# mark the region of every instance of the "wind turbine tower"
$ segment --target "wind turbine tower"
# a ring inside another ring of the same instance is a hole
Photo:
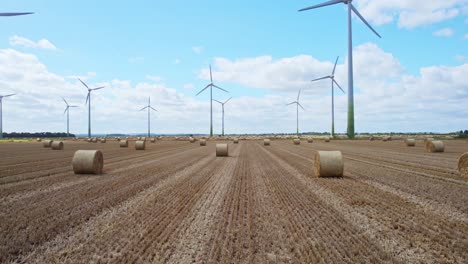
[[[224,115],[225,111],[224,110],[224,106],[228,101],[232,99],[232,97],[228,99],[224,102],[221,102],[217,100],[213,99],[215,101],[221,104],[222,106],[222,136],[224,136]]]
[[[88,137],[91,137],[91,92],[97,90],[104,88],[104,86],[90,89],[87,84],[82,81],[82,80],[78,78],[79,81],[87,88],[88,92],[85,105],[86,104],[88,104]]]
[[[204,88],[199,92],[195,95],[197,96],[201,93],[208,88],[210,88],[210,137],[214,136],[213,135],[213,103],[213,87],[228,93],[228,91],[214,84],[213,85],[213,81],[212,74],[211,65],[209,66],[210,74],[210,83]]]
[[[66,106],[64,113],[64,114],[67,113],[67,137],[71,136],[69,134],[69,109],[72,108],[78,107],[79,106],[69,105],[67,101],[62,97],[63,101],[65,102]]]
[[[140,111],[142,111],[146,109],[148,110],[148,138],[149,138],[151,134],[150,129],[151,126],[150,125],[151,116],[150,118],[151,109],[152,110],[157,112],[157,110],[151,106],[150,100],[150,96],[148,99],[148,105],[141,109]]]
[[[297,100],[286,105],[289,105],[296,104],[297,116],[297,136],[299,136],[299,110],[298,110],[300,106],[303,110],[305,110],[302,105],[301,105],[299,101],[301,90],[299,90],[297,98]]]
[[[9,97],[14,95],[16,94],[10,94],[2,96],[0,94],[0,138],[3,138],[3,126],[2,121],[3,123],[2,114],[2,104],[3,98]]]
[[[373,31],[380,39],[381,37],[370,25],[352,4],[352,0],[333,0],[305,8],[299,10],[299,12],[314,9],[336,4],[341,3],[346,4],[348,7],[347,14],[348,12],[348,76],[348,121],[347,134],[349,138],[354,138],[355,134],[354,117],[354,97],[353,74],[353,67],[352,44],[352,13],[356,14],[369,28],[372,32]]]
[[[316,79],[312,80],[312,82],[325,79],[331,79],[331,84],[332,102],[332,119],[331,136],[333,139],[334,135],[334,84],[336,84],[340,90],[344,93],[345,93],[344,91],[338,83],[336,82],[334,74],[335,74],[336,67],[339,57],[337,57],[333,70],[331,75]]]

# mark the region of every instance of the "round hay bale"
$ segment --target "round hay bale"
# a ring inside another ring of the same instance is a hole
[[[139,140],[146,141],[146,137],[141,137],[141,139]]]
[[[73,170],[75,174],[101,174],[103,169],[104,161],[102,152],[98,150],[77,150],[74,155],[72,161]]]
[[[46,148],[52,147],[51,146],[51,145],[53,141],[51,140],[44,140],[43,143],[43,147]]]
[[[138,150],[145,150],[145,144],[146,142],[142,140],[138,140],[140,141],[136,141],[135,144],[135,149]]]
[[[92,142],[92,138],[88,138],[87,141],[88,142]]]
[[[200,146],[206,146],[206,139],[201,139],[200,142]]]
[[[43,140],[41,138],[37,138],[36,140],[37,142],[41,142]]]
[[[427,141],[426,146],[426,151],[429,152],[433,153],[436,152],[444,152],[444,145],[443,141]]]
[[[375,140],[374,136],[370,136],[369,139],[369,141],[374,141]]]
[[[294,139],[293,140],[293,144],[296,145],[300,145],[300,141],[301,143],[300,139],[296,138]]]
[[[63,147],[64,145],[62,141],[53,141],[51,144],[51,149],[56,150],[63,150]]]
[[[121,148],[127,148],[128,146],[128,140],[124,139],[123,139],[119,141],[119,144]]]
[[[101,138],[100,141],[102,143],[106,143],[106,138]]]
[[[228,156],[228,144],[224,143],[220,143],[216,144],[216,156],[219,157],[224,156]]]
[[[328,143],[329,141],[330,143],[330,137],[327,137],[323,140]]]
[[[264,146],[270,146],[270,139],[264,139]]]
[[[405,140],[406,146],[410,147],[414,147],[416,143],[416,140],[412,138],[409,138]]]
[[[314,170],[316,177],[343,177],[344,166],[343,159],[341,151],[317,151],[315,157]]]
[[[189,139],[190,144],[191,143],[195,143],[196,142],[195,138],[191,137]]]
[[[239,139],[238,138],[234,138],[233,141],[234,144],[238,144],[239,143]]]
[[[435,139],[433,138],[425,138],[424,141],[425,145],[428,141],[432,141]]]
[[[155,143],[156,141],[156,137],[155,139],[154,137],[150,139],[151,143]]]
[[[97,138],[93,138],[92,141],[92,143],[97,143],[98,142]]]
[[[468,179],[468,152],[466,153],[465,153],[461,156],[460,157],[458,161],[458,168],[461,175],[463,177]]]
[[[309,143],[313,143],[313,139],[311,138],[310,138],[306,141]]]
[[[141,140],[141,137],[137,137],[137,140]]]

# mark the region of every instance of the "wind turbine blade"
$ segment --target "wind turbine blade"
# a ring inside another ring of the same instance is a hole
[[[147,108],[149,107],[147,106],[143,108],[138,111],[142,111],[146,109]]]
[[[199,92],[195,95],[197,96],[205,90],[211,86],[211,84],[208,85]]]
[[[225,104],[233,98],[231,97],[225,101],[224,104]]]
[[[321,4],[319,4],[305,8],[299,10],[299,12],[309,10],[318,8],[322,7],[336,4],[344,2],[343,0],[331,0],[333,1],[328,1]]]
[[[32,12],[23,12],[19,13],[15,12],[12,12],[8,13],[0,13],[0,16],[18,16],[22,15],[35,14]]]
[[[66,112],[69,108],[68,106],[67,106],[64,111],[64,115]]]
[[[382,38],[372,27],[364,18],[358,11],[350,2],[351,8],[356,15],[366,24],[369,28],[370,29],[380,38]]]
[[[157,112],[158,111],[154,108],[150,106],[150,110],[151,109]]]
[[[297,102],[299,102],[300,92],[301,94],[301,90],[300,88],[298,94],[297,98]]]
[[[215,101],[221,104],[223,104],[223,103],[215,99],[212,100]]]
[[[334,75],[336,68],[339,57],[338,55],[337,57],[332,73],[332,75]]]
[[[220,87],[213,84],[213,87],[217,88],[228,93],[230,93],[228,91]]]
[[[67,106],[70,107],[79,107],[77,106],[73,106],[75,105],[71,106]]]
[[[66,100],[62,97],[63,100],[68,107],[68,104]]]
[[[213,83],[212,74],[211,65],[209,65],[210,75],[210,79],[211,83]]]
[[[303,106],[299,103],[297,104],[304,110],[305,110]]]
[[[106,87],[104,86],[100,87],[99,87],[91,89],[92,91],[102,89]]]
[[[330,76],[325,76],[327,77],[323,77],[316,79],[310,81],[312,82],[325,79],[330,78]]]
[[[88,93],[85,104],[87,104],[90,96],[90,91],[88,91]]]
[[[8,97],[15,95],[16,94],[11,94],[3,96],[3,98]]]
[[[290,105],[298,103],[295,101],[296,102],[292,102],[288,104],[285,105]]]
[[[339,84],[333,79],[333,81],[339,88],[344,94],[345,92]]]
[[[89,88],[86,83],[84,83],[79,77],[78,79],[88,90]]]

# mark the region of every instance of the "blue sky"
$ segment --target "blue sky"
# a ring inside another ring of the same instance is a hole
[[[295,130],[294,109],[283,109],[283,100],[292,101],[299,88],[305,89],[304,100],[309,104],[301,120],[302,131],[327,131],[329,127],[329,90],[326,84],[304,86],[305,79],[312,79],[328,73],[336,56],[340,56],[341,73],[337,73],[341,85],[346,88],[345,58],[347,50],[346,14],[345,5],[341,4],[301,13],[297,9],[322,2],[320,1],[211,1],[81,1],[2,1],[1,12],[18,11],[34,11],[34,16],[0,18],[0,48],[34,56],[33,62],[46,68],[38,77],[50,74],[61,80],[49,84],[65,86],[52,88],[42,82],[38,87],[38,96],[54,97],[67,96],[80,102],[78,92],[79,86],[71,76],[84,76],[91,85],[103,84],[108,86],[97,97],[97,103],[108,103],[115,107],[144,106],[147,95],[154,97],[155,107],[164,108],[155,117],[153,131],[168,133],[206,133],[209,123],[208,93],[195,98],[196,92],[207,84],[207,66],[213,64],[215,83],[231,91],[229,95],[216,92],[216,98],[223,99],[233,95],[233,108],[239,112],[225,116],[233,132],[291,132]],[[433,1],[420,8],[417,0],[395,1],[390,4],[379,1],[361,0],[353,3],[384,38],[379,39],[359,20],[353,19],[354,47],[362,47],[363,62],[356,74],[357,97],[362,89],[361,101],[382,102],[371,109],[377,112],[402,112],[387,122],[377,126],[364,106],[358,116],[357,131],[386,131],[394,128],[399,131],[452,131],[468,128],[466,110],[442,107],[454,100],[456,104],[467,103],[468,87],[452,76],[466,76],[468,56],[468,0]],[[449,76],[458,90],[458,96],[441,97],[436,110],[430,107],[431,98],[422,99],[413,116],[411,109],[389,104],[388,100],[409,101],[416,100],[421,91],[441,91],[444,86],[420,87],[433,77]],[[42,130],[39,124],[21,123],[5,110],[4,131],[63,130],[63,118],[52,102],[40,101],[35,110],[57,116],[59,120],[52,121]],[[102,120],[97,120],[95,133],[145,131],[145,123],[137,113],[124,114],[128,129],[117,124],[111,112],[103,111]],[[34,88],[35,83],[15,82],[0,72],[1,94],[12,92],[23,94]],[[337,98],[337,127],[339,132],[345,132],[346,98]],[[71,130],[77,133],[86,132],[86,112],[81,108],[75,115]],[[12,99],[10,112],[28,104],[27,96]],[[25,44],[25,39],[37,44],[42,39],[47,40],[55,49]],[[429,110],[432,118],[448,120],[436,128],[426,119]],[[375,94],[380,100],[372,100],[373,88],[365,86],[375,83],[384,94]],[[187,122],[187,127],[174,124],[178,118],[200,121]],[[420,69],[438,67],[430,76],[423,76]],[[270,114],[274,120],[285,120],[287,127],[283,122],[273,123],[264,114]],[[275,77],[284,80],[282,88],[276,87]],[[258,108],[242,106],[245,102],[258,103]],[[42,115],[31,111],[27,114],[32,120]],[[257,122],[251,123],[241,115],[256,117]],[[254,76],[270,67],[275,68],[259,77]],[[388,88],[392,85],[406,87],[403,91]],[[376,69],[383,71],[367,76],[367,71]],[[178,101],[185,109],[179,108],[168,101]],[[126,94],[139,93],[134,97],[121,98]],[[16,62],[5,58],[3,65]],[[387,56],[379,62],[373,56]],[[177,116],[178,110],[186,113],[185,117]],[[261,56],[269,56],[271,60],[260,60]],[[217,112],[216,126],[219,131],[219,117]],[[276,72],[290,72],[282,77]],[[297,56],[308,56],[303,61]],[[293,71],[303,71],[296,76]],[[408,83],[412,77],[418,80]],[[97,105],[96,116],[100,113]],[[359,77],[363,84],[359,87]]]

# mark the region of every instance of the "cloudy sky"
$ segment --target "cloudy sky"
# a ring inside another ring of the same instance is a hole
[[[0,18],[0,95],[14,93],[18,95],[3,99],[3,123],[5,132],[20,131],[66,131],[65,105],[61,97],[78,106],[70,111],[71,133],[87,133],[86,90],[76,78],[81,77],[90,87],[107,86],[92,94],[92,133],[137,133],[146,131],[146,112],[138,111],[147,104],[148,96],[158,112],[152,115],[152,131],[156,133],[209,133],[209,93],[195,94],[209,83],[208,65],[212,64],[214,83],[231,92],[213,91],[216,100],[232,99],[225,107],[225,133],[295,132],[295,107],[285,105],[295,100],[298,90],[302,88],[301,103],[306,110],[300,112],[300,131],[330,131],[331,121],[331,89],[329,80],[312,84],[310,80],[330,74],[335,60],[339,56],[336,79],[347,93],[347,49],[346,6],[342,4],[300,13],[296,10],[322,2],[318,0],[277,1],[217,1],[211,0],[189,1],[102,1],[63,1],[3,0],[0,5],[0,12],[33,11],[35,15]],[[384,38],[378,39],[359,19],[353,18],[356,132],[417,131],[450,132],[468,128],[468,0],[397,0],[393,1],[355,0],[354,5]],[[343,134],[346,130],[347,95],[336,89],[335,107],[336,131]],[[214,106],[214,133],[221,132],[221,107],[217,102]]]

